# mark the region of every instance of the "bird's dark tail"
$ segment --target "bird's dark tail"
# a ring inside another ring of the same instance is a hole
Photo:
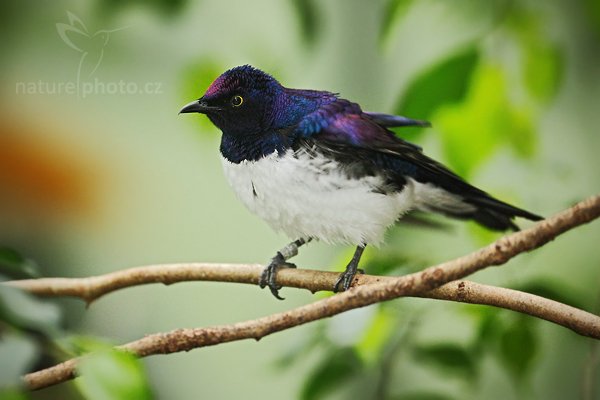
[[[518,231],[519,227],[512,221],[516,217],[520,217],[534,221],[542,220],[543,217],[511,205],[495,198],[483,191],[470,184],[441,164],[420,153],[412,152],[411,157],[413,162],[418,162],[420,168],[415,176],[416,181],[422,184],[420,197],[417,193],[418,207],[426,211],[431,211],[459,219],[471,219],[490,229],[501,231],[510,230]]]
[[[518,231],[519,227],[512,221],[516,217],[520,217],[534,221],[538,221],[544,218],[532,213],[496,199],[484,193],[477,193],[479,195],[464,197],[463,202],[471,205],[475,208],[469,211],[459,212],[452,210],[437,210],[440,212],[451,217],[462,219],[471,219],[488,228],[494,230],[502,231],[509,230]]]

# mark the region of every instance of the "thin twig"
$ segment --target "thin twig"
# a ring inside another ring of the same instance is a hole
[[[332,316],[348,310],[403,296],[416,296],[440,298],[500,306],[534,315],[566,326],[585,336],[600,338],[600,324],[597,316],[550,300],[520,292],[510,291],[510,300],[501,293],[510,289],[493,288],[468,282],[453,282],[488,266],[503,264],[516,255],[542,246],[560,234],[599,217],[600,213],[600,196],[594,196],[526,230],[508,235],[489,245],[468,255],[426,269],[418,273],[392,278],[357,276],[352,290],[288,311],[245,322],[208,328],[180,329],[166,333],[151,335],[118,347],[142,357],[157,354],[165,354],[249,338],[259,339],[269,334],[320,319]],[[74,378],[77,359],[72,359],[53,367],[26,375],[23,379],[30,389],[39,389]],[[308,288],[309,284],[298,284],[308,277],[313,278],[312,288],[318,290],[331,286],[331,274],[313,271],[309,273],[283,269],[278,276],[278,282],[283,285]],[[128,281],[126,276],[117,274],[113,284],[101,283],[97,292],[84,287],[84,292],[71,291],[71,295],[76,295],[90,301],[109,291],[135,284]],[[252,268],[248,281],[254,283],[258,280],[258,270]],[[182,279],[159,279],[157,270],[153,282],[176,282]],[[64,296],[68,291],[61,289],[46,291],[51,294],[61,291]],[[361,280],[371,280],[366,284],[360,284]],[[39,285],[34,291],[43,292]],[[133,269],[139,275],[140,269]],[[20,286],[11,281],[12,286]]]

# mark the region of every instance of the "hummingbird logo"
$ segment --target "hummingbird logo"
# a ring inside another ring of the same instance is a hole
[[[77,83],[82,78],[89,78],[95,73],[102,61],[104,54],[104,50],[108,43],[112,33],[125,29],[126,27],[109,30],[99,30],[92,34],[81,19],[72,12],[67,11],[69,23],[57,23],[56,27],[60,37],[66,45],[75,50],[81,54],[77,72]]]

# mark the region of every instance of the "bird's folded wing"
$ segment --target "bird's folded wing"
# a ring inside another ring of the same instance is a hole
[[[498,200],[467,182],[440,163],[423,154],[420,147],[398,137],[385,127],[391,125],[394,116],[372,113],[364,113],[357,104],[341,99],[337,99],[304,118],[296,128],[302,140],[307,140],[328,151],[341,155],[347,160],[354,159],[366,165],[380,170],[390,177],[396,177],[399,187],[407,176],[421,183],[430,184],[460,196],[467,202],[481,208],[508,216],[519,216],[534,220],[540,219],[541,217]],[[506,217],[498,227],[515,227]],[[484,223],[489,226],[494,224]]]

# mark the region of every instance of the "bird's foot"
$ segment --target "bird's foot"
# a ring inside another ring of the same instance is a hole
[[[354,254],[352,259],[348,264],[345,271],[339,276],[334,285],[333,290],[336,293],[342,290],[347,291],[351,286],[355,276],[357,272],[363,274],[364,274],[364,270],[358,269],[358,265],[363,252],[366,245],[365,244],[357,246]]]
[[[365,274],[364,270],[355,268],[354,269],[348,268],[344,272],[340,274],[334,285],[333,292],[337,293],[341,291],[347,291],[351,286],[353,281],[356,274]]]
[[[277,284],[276,279],[277,271],[281,268],[296,268],[296,265],[291,263],[286,262],[284,257],[281,252],[277,252],[276,256],[272,258],[270,263],[262,272],[259,282],[259,287],[264,288],[268,286],[271,292],[276,298],[280,300],[284,300],[284,297],[279,296],[278,291],[283,287]]]

